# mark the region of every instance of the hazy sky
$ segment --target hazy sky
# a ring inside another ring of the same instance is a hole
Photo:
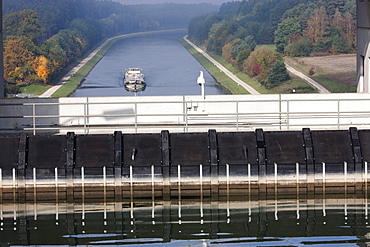
[[[195,3],[210,3],[216,5],[221,5],[222,3],[231,1],[233,0],[116,0],[124,4],[149,4],[168,3],[184,3],[188,4]]]

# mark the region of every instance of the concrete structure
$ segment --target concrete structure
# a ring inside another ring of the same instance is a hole
[[[38,135],[14,134],[0,135],[0,197],[4,200],[13,200],[16,193],[20,202],[31,200],[48,200],[57,198],[71,202],[75,199],[88,198],[100,198],[103,191],[105,197],[119,201],[125,198],[162,198],[167,200],[173,197],[209,197],[216,200],[219,196],[232,195],[246,195],[248,190],[251,196],[273,197],[278,194],[287,195],[312,194],[366,194],[368,190],[368,160],[370,160],[370,131],[353,128],[342,130],[314,131],[306,128],[300,131],[265,131],[258,129],[253,132],[218,132],[214,130],[200,133],[172,133],[162,130],[160,134],[127,134],[117,131],[113,134],[99,135],[76,135],[70,131],[67,135]]]
[[[357,80],[358,84],[357,91],[359,93],[370,93],[370,2],[367,0],[357,0],[357,61]]]
[[[367,94],[297,94],[271,95],[208,95],[204,100],[202,96],[122,97],[61,98],[41,99],[0,99],[0,131],[4,132],[15,131],[31,131],[35,134],[48,132],[65,133],[72,131],[78,134],[97,133],[112,133],[117,130],[127,133],[135,133],[144,132],[157,133],[164,129],[174,132],[205,132],[209,129],[215,129],[219,131],[252,131],[258,128],[269,130],[299,130],[303,128],[320,129],[347,129],[352,126],[361,129],[370,129],[370,100]]]
[[[4,98],[5,94],[4,89],[4,74],[3,57],[3,33],[2,8],[2,0],[0,0],[0,98]]]

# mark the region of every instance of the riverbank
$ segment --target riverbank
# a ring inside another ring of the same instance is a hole
[[[45,88],[46,91],[38,97],[67,97],[73,93],[84,80],[86,76],[104,56],[114,43],[121,39],[153,33],[169,32],[176,31],[184,29],[177,29],[173,30],[162,30],[158,31],[142,32],[120,35],[106,40],[76,66],[71,70],[54,86],[50,88]]]
[[[280,85],[271,89],[268,89],[263,86],[257,81],[251,78],[244,73],[238,70],[221,57],[211,53],[205,52],[200,47],[193,47],[184,40],[182,38],[184,46],[216,79],[220,84],[224,86],[234,94],[244,94],[248,93],[257,94],[276,94],[299,93],[317,93],[316,89],[308,84],[298,76],[293,73],[290,73],[291,79]],[[225,69],[220,69],[220,65]],[[268,47],[270,49],[274,48]]]

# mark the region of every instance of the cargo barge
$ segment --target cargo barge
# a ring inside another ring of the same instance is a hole
[[[141,71],[141,69],[137,68],[130,68],[126,70],[124,78],[124,83],[125,85],[138,84],[145,84],[145,80],[144,75]]]

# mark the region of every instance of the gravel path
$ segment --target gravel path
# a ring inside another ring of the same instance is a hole
[[[209,60],[218,68],[222,71],[239,85],[243,87],[249,92],[256,95],[260,93],[252,87],[244,82],[227,69],[214,59],[205,52],[198,47],[186,38],[188,37],[186,36],[185,35],[184,40],[188,43],[195,49]]]
[[[330,91],[323,86],[321,84],[307,76],[302,73],[298,71],[292,67],[290,65],[286,64],[286,67],[288,71],[296,75],[304,80],[309,84],[315,88],[320,92],[318,93],[330,93]]]

